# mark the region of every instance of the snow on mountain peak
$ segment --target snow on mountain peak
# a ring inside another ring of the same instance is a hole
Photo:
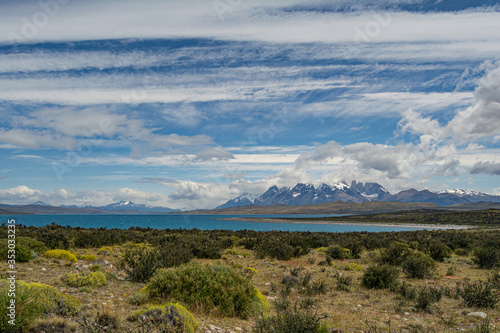
[[[487,194],[485,193],[475,191],[471,190],[456,189],[452,189],[450,190],[446,190],[438,192],[436,193],[441,194],[452,194],[460,196],[487,196]]]

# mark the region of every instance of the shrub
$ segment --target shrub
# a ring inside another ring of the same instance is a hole
[[[95,255],[91,254],[89,255],[78,255],[77,258],[81,260],[90,262],[94,260],[97,260],[97,257]]]
[[[16,239],[15,246],[13,243],[9,248],[8,240],[6,239],[0,239],[0,260],[7,260],[9,255],[13,253],[9,253],[9,249],[15,250],[15,258],[17,262],[26,262],[35,257],[41,252],[48,250],[45,244],[34,239],[29,237],[17,237]]]
[[[417,290],[409,284],[407,284],[404,280],[397,288],[398,293],[402,296],[408,299],[413,300],[417,297]]]
[[[263,316],[258,319],[253,330],[254,333],[288,333],[292,332],[311,333],[328,333],[329,331],[326,325],[321,325],[318,316],[309,308],[300,308],[297,303],[293,305],[286,301],[281,301],[282,306],[277,306],[277,314],[273,316]]]
[[[416,309],[423,311],[429,311],[429,307],[434,303],[437,303],[442,297],[442,291],[439,289],[431,287],[428,288],[424,287],[417,291],[415,299],[415,305]]]
[[[19,244],[16,243],[15,248],[15,260],[18,262],[27,262],[32,258],[32,254],[31,250],[27,247],[23,245]]]
[[[399,271],[395,268],[388,265],[369,266],[365,271],[362,278],[362,283],[365,287],[370,288],[381,289],[388,288],[395,283],[399,275]]]
[[[355,263],[348,263],[343,266],[343,269],[346,271],[361,271],[364,269],[361,266]]]
[[[80,325],[81,332],[86,333],[94,333],[117,332],[121,332],[120,328],[123,324],[123,320],[120,314],[114,311],[109,307],[105,307],[97,310],[84,313],[80,320],[76,320]]]
[[[499,301],[500,297],[499,290],[494,285],[491,281],[485,282],[481,281],[477,281],[473,283],[466,283],[463,287],[458,289],[457,291],[464,301],[464,302],[468,307],[489,308],[494,308]]]
[[[326,251],[326,255],[331,257],[333,259],[343,260],[349,258],[350,256],[350,250],[342,247],[338,245],[335,245],[328,247]]]
[[[289,275],[284,275],[282,279],[282,283],[284,284],[286,288],[293,288],[299,286],[300,282],[299,283],[299,279],[297,276]]]
[[[380,260],[381,263],[396,266],[400,266],[405,260],[407,256],[411,254],[411,251],[409,245],[405,243],[394,243],[387,248],[381,253]]]
[[[44,252],[44,256],[48,258],[61,259],[67,260],[72,262],[76,262],[78,261],[75,255],[70,252],[66,250],[57,249],[55,250],[51,250]]]
[[[325,294],[327,291],[327,287],[325,281],[321,280],[319,281],[314,281],[305,287],[302,292],[307,295],[310,296],[322,294]]]
[[[85,286],[94,287],[99,287],[103,286],[107,284],[107,280],[105,274],[101,272],[92,272],[88,273],[84,272],[80,273],[69,274],[63,277],[62,276],[62,281],[68,285],[74,287],[81,287]]]
[[[473,261],[481,268],[491,269],[499,265],[500,265],[500,250],[492,248],[480,248],[476,250],[475,249],[474,254]]]
[[[162,332],[177,332],[194,333],[200,325],[194,316],[184,307],[180,304],[171,302],[157,307],[157,305],[135,311],[128,317],[132,321],[138,321],[144,329],[151,328],[151,330],[156,329]]]
[[[40,318],[36,319],[32,325],[32,330],[36,332],[44,332],[59,333],[72,332],[76,331],[77,327],[76,323],[74,323],[63,317],[55,316],[56,317],[44,318]]]
[[[126,273],[129,279],[135,282],[147,282],[155,273],[160,266],[160,258],[157,250],[144,246],[128,246],[126,249],[121,260],[117,266]]]
[[[74,297],[63,294],[55,288],[45,284],[33,283],[26,283],[20,280],[17,280],[15,318],[16,325],[14,330],[8,322],[10,318],[6,315],[9,313],[8,307],[10,303],[9,291],[10,287],[8,280],[0,280],[0,332],[7,332],[19,330],[23,330],[38,317],[46,313],[53,313],[63,315],[74,315],[80,308],[78,300]]]
[[[98,325],[102,327],[106,327],[115,331],[123,325],[123,319],[120,313],[116,312],[110,307],[104,307],[97,310],[95,317],[95,321]]]
[[[127,301],[129,304],[136,305],[141,305],[147,303],[149,299],[149,295],[148,293],[139,291],[127,297]]]
[[[303,270],[303,267],[299,266],[295,266],[295,267],[290,268],[290,275],[297,277],[299,277],[300,272]]]
[[[437,241],[436,241],[429,243],[429,249],[428,249],[430,257],[435,260],[441,262],[443,262],[445,258],[449,258],[452,252],[451,249],[441,242]]]
[[[288,260],[292,258],[294,251],[293,247],[291,245],[284,243],[277,239],[266,238],[257,246],[256,250],[256,254],[259,259],[262,259],[266,257],[274,258],[280,260]]]
[[[404,271],[408,278],[415,278],[422,279],[431,276],[432,272],[435,267],[435,263],[433,259],[426,255],[410,255],[404,260],[402,267]]]
[[[343,275],[339,273],[338,273],[334,275],[334,279],[336,280],[336,289],[340,291],[344,291],[349,292],[353,291],[352,282],[352,277]]]
[[[214,312],[219,315],[232,317],[247,318],[251,315],[265,310],[268,305],[259,295],[257,289],[251,284],[249,279],[243,276],[238,269],[221,265],[201,265],[197,263],[190,263],[179,267],[166,270],[161,268],[150,281],[146,289],[149,293],[151,298],[162,299],[174,299],[182,302],[190,307],[199,306],[206,312]]]
[[[110,247],[104,246],[106,247],[102,247],[98,250],[98,254],[100,252],[113,253],[113,249]]]
[[[183,244],[170,243],[160,248],[160,266],[166,268],[172,267],[176,267],[188,262],[193,258],[193,254],[190,248]]]
[[[257,272],[257,270],[255,268],[251,267],[247,267],[243,270],[243,274],[250,278],[252,278]]]

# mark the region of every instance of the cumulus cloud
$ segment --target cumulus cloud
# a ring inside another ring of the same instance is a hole
[[[226,201],[230,198],[238,194],[238,190],[231,190],[227,184],[223,184],[212,182],[203,183],[185,180],[177,180],[165,178],[143,178],[137,182],[148,183],[155,183],[175,190],[169,194],[169,200],[173,203],[174,207],[181,207],[188,210],[197,209],[208,209],[213,207]]]
[[[84,206],[88,205],[95,206],[101,206],[110,204],[114,202],[127,200],[136,203],[163,206],[168,206],[170,203],[166,195],[162,193],[154,193],[132,188],[121,188],[109,191],[98,190],[80,191],[71,191],[64,189],[60,189],[48,191],[35,190],[23,185],[8,189],[0,189],[0,202],[8,204],[31,204],[37,201],[42,201],[48,204],[56,206],[61,205],[71,205]]]
[[[478,162],[471,168],[470,173],[473,174],[481,174],[496,175],[500,175],[500,163],[482,162]]]
[[[475,91],[475,100],[472,106],[462,111],[458,112],[456,116],[447,124],[447,129],[456,141],[465,142],[490,138],[500,135],[500,107],[500,66],[488,73],[485,77],[480,80],[480,84]]]

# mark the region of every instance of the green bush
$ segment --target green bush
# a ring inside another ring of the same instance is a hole
[[[99,287],[103,286],[107,284],[107,279],[104,273],[100,272],[84,272],[80,273],[69,274],[63,277],[62,276],[62,281],[69,286],[74,287],[82,287],[86,286],[91,287]]]
[[[294,253],[294,250],[292,246],[288,244],[282,242],[278,239],[266,238],[256,247],[256,254],[259,259],[262,259],[266,257],[274,258],[280,260],[288,260],[292,258]]]
[[[111,247],[105,246],[106,247],[102,247],[97,251],[100,252],[106,252],[106,254],[109,253],[113,253],[113,249]]]
[[[170,269],[160,269],[152,279],[146,289],[152,299],[173,299],[181,302],[191,307],[202,307],[203,311],[223,316],[246,318],[252,315],[266,310],[269,305],[247,278],[242,275],[240,271],[234,268],[221,265],[201,265],[197,263],[191,263]]]
[[[194,333],[199,328],[200,324],[192,314],[184,307],[178,303],[169,302],[169,303],[159,306],[155,305],[150,307],[138,310],[131,314],[128,318],[132,321],[138,321],[144,329],[150,328],[150,331],[157,330],[163,332],[177,332]]]
[[[40,254],[48,250],[45,244],[34,239],[29,237],[17,237],[15,241],[15,258],[17,262],[26,262],[30,260],[33,256],[37,256],[39,252]],[[0,239],[0,260],[7,260],[9,254],[13,254],[8,252],[9,248],[7,239]]]
[[[26,283],[18,279],[16,288],[15,327],[7,322],[11,319],[7,316],[10,312],[9,308],[10,302],[9,292],[10,286],[9,281],[4,279],[0,281],[0,332],[15,332],[24,330],[37,318],[46,313],[51,313],[68,316],[74,315],[81,309],[78,300],[71,296],[63,294],[55,288],[46,284],[32,283]]]
[[[473,283],[467,283],[462,287],[457,290],[459,296],[461,296],[465,303],[468,307],[489,308],[495,308],[500,299],[499,289],[490,281],[485,282],[481,281],[477,281]]]
[[[474,251],[473,261],[481,268],[491,269],[495,267],[500,265],[500,249],[491,248],[483,247],[485,248],[480,248]]]
[[[336,289],[340,291],[344,291],[349,292],[353,291],[352,281],[352,277],[343,275],[339,273],[338,273],[334,275],[334,278],[336,282]]]
[[[127,296],[126,300],[129,304],[136,305],[141,305],[146,304],[149,300],[149,293],[140,291],[128,296]]]
[[[402,265],[403,270],[405,274],[406,274],[408,278],[415,278],[422,279],[431,276],[436,264],[433,259],[426,255],[419,254],[417,255],[408,255]]]
[[[350,256],[350,250],[342,247],[338,245],[334,245],[329,247],[326,249],[326,255],[331,257],[333,259],[343,260],[349,258]]]
[[[381,263],[396,266],[400,266],[411,253],[411,248],[410,250],[409,244],[403,243],[394,243],[387,248],[381,253],[380,260]]]
[[[388,288],[393,285],[396,281],[399,275],[399,271],[395,268],[391,266],[386,265],[369,266],[365,271],[362,278],[362,284],[367,288],[381,289]]]
[[[72,262],[76,262],[78,261],[75,255],[72,253],[66,250],[58,249],[53,250],[45,251],[44,256],[48,258],[61,259],[67,260]]]
[[[95,255],[91,254],[89,255],[78,255],[77,258],[84,261],[90,262],[98,259],[97,258]]]
[[[175,267],[179,266],[188,262],[193,258],[193,254],[190,248],[189,248],[184,244],[168,243],[160,248],[160,265],[164,268]]]
[[[441,242],[437,241],[433,241],[429,245],[428,251],[431,258],[442,263],[445,259],[450,257],[452,252],[451,249]]]
[[[129,279],[135,282],[147,282],[155,273],[160,266],[160,255],[156,249],[152,249],[146,246],[130,246],[126,248],[122,258],[118,265],[118,267],[126,273]]]
[[[430,305],[439,302],[442,297],[442,291],[439,289],[431,287],[428,288],[424,287],[416,291],[415,304],[416,309],[423,311],[429,311]]]

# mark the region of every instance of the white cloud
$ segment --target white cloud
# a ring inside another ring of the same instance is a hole
[[[475,98],[473,105],[466,109],[457,113],[453,120],[448,123],[447,129],[456,141],[463,142],[467,142],[495,137],[500,135],[500,67],[492,70],[482,79],[474,94]]]
[[[202,161],[215,160],[227,160],[234,159],[234,155],[229,152],[221,147],[210,147],[198,152],[196,155],[196,160]]]
[[[141,119],[135,119],[128,115],[113,112],[106,108],[86,108],[80,109],[66,107],[62,108],[45,108],[33,111],[26,115],[12,116],[9,120],[12,129],[0,129],[0,142],[18,147],[31,148],[35,149],[45,147],[71,150],[80,148],[84,150],[91,149],[88,145],[114,144],[115,145],[128,146],[132,145],[134,156],[143,156],[147,154],[154,154],[169,153],[171,148],[184,146],[201,147],[212,144],[212,138],[206,135],[196,135],[190,136],[174,134],[157,134],[155,128],[151,128]]]
[[[214,1],[199,1],[187,3],[173,1],[164,2],[144,1],[140,3],[129,1],[72,2],[68,5],[62,6],[58,14],[48,19],[45,25],[27,35],[29,41],[52,40],[77,40],[141,38],[211,37],[235,40],[255,40],[271,42],[292,42],[296,43],[319,42],[333,43],[342,42],[352,42],[356,35],[356,28],[363,30],[373,22],[377,22],[373,12],[363,12],[347,13],[284,11],[284,7],[310,4],[305,1],[278,1],[271,3],[267,1],[245,1],[240,5],[232,6],[224,12],[223,18],[214,6]],[[378,33],[371,33],[370,38],[374,41],[442,41],[499,40],[496,31],[500,30],[499,12],[487,12],[483,11],[472,11],[453,13],[432,13],[428,14],[397,12],[391,13],[389,24],[384,24]],[[15,15],[10,11],[5,11],[0,20],[0,29],[22,37],[23,15],[29,19],[41,9],[34,2],[32,6],[26,6]],[[2,35],[0,41],[9,42],[9,33]]]
[[[37,201],[42,201],[48,204],[56,206],[61,205],[73,205],[84,206],[88,205],[97,206],[101,206],[124,200],[131,201],[135,203],[146,204],[154,206],[168,206],[170,203],[166,194],[148,192],[132,188],[121,188],[111,191],[94,190],[88,191],[71,191],[64,189],[60,189],[48,191],[35,190],[23,185],[14,188],[6,189],[0,189],[0,199],[1,203],[18,205],[27,204],[31,204]]]

